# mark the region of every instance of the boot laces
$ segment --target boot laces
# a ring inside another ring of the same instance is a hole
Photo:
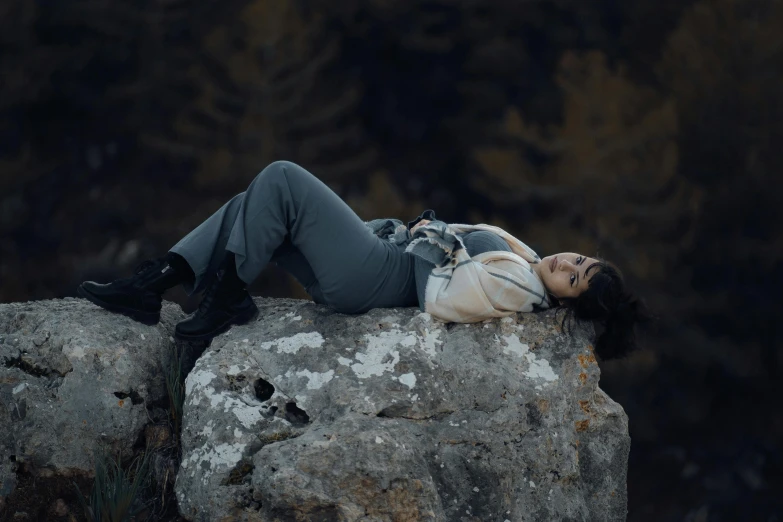
[[[207,289],[195,315],[198,316],[202,316],[208,312],[211,309],[222,280],[223,272],[219,271]]]
[[[129,279],[137,286],[140,287],[144,285],[149,278],[155,274],[155,268],[159,265],[159,260],[147,259],[135,267],[134,272],[134,277]]]
[[[142,275],[155,265],[156,263],[155,261],[148,259],[141,263],[135,268],[134,273],[137,275]]]

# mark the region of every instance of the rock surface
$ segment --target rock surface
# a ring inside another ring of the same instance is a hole
[[[362,315],[344,315],[308,300],[255,298],[261,312],[258,320],[216,337],[187,376],[182,437],[183,457],[175,487],[181,513],[190,520],[455,521],[619,520],[626,518],[626,471],[630,441],[625,413],[598,388],[599,370],[583,329],[563,335],[553,312],[526,314],[470,325],[440,323],[415,308],[376,309]],[[172,330],[184,315],[178,306],[165,302],[160,325],[146,326],[78,299],[0,304],[0,502],[13,491],[19,470],[40,476],[92,474],[95,451],[106,448],[127,456],[140,440],[151,437],[150,412],[168,407],[163,370],[173,350]]]
[[[260,319],[216,337],[187,377],[182,436],[183,457],[175,488],[182,515],[192,520],[321,521],[457,521],[624,520],[626,516],[626,475],[630,441],[624,410],[597,387],[600,373],[585,330],[576,329],[571,336],[561,333],[554,312],[524,314],[477,324],[443,324],[414,308],[374,309],[363,315],[344,315],[305,300],[257,298]]]
[[[16,484],[15,474],[22,468],[27,472],[43,476],[79,474],[92,475],[94,471],[94,457],[97,450],[108,450],[127,457],[149,421],[149,409],[158,404],[165,408],[168,402],[162,369],[172,352],[173,340],[170,336],[174,326],[184,315],[178,305],[164,303],[161,321],[157,326],[146,326],[121,315],[108,312],[83,299],[67,298],[44,301],[0,304],[0,499],[10,495]]]

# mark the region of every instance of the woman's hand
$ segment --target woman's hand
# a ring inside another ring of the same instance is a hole
[[[418,227],[421,226],[425,225],[431,222],[430,221],[430,220],[423,219],[417,223],[410,231],[411,234],[413,234]]]

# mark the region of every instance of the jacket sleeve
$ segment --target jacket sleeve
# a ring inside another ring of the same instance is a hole
[[[512,250],[503,238],[491,232],[490,231],[472,231],[461,236],[464,244],[469,256],[474,256],[484,252],[501,250],[511,252]],[[424,259],[418,256],[414,256],[414,267],[416,287],[420,311],[425,311],[425,292],[427,281],[433,268],[435,268],[435,264]]]
[[[422,214],[412,221],[408,222],[407,227],[401,220],[394,218],[380,218],[364,222],[366,226],[372,233],[381,238],[396,244],[402,244],[409,243],[411,239],[410,230],[416,224],[423,219],[434,221],[436,220],[435,213],[433,209],[427,209]]]
[[[396,228],[397,227],[403,224],[400,220],[393,218],[381,218],[363,222],[373,234],[383,238],[393,234]]]
[[[426,209],[422,214],[412,221],[408,222],[408,231],[420,221],[424,219],[431,221],[436,220],[435,213],[433,209]]]

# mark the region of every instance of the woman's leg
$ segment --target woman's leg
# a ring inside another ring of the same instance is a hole
[[[201,292],[210,282],[225,255],[227,242],[246,195],[246,191],[235,196],[176,244],[168,251],[183,257],[194,273],[195,278],[181,284],[189,295]],[[323,304],[317,280],[312,269],[306,259],[292,243],[288,234],[271,256],[270,261],[284,269],[294,277],[318,303]]]
[[[302,253],[291,243],[290,235],[285,238],[283,243],[276,249],[271,258],[271,262],[286,271],[296,279],[313,299],[315,303],[322,304],[326,304],[317,279],[312,268]]]
[[[245,196],[244,191],[231,199],[172,247],[169,252],[177,254],[185,259],[195,275],[195,279],[181,284],[189,296],[202,291],[209,285],[225,254],[225,247],[235,220]]]
[[[190,295],[208,284],[207,278],[219,265],[227,250],[235,254],[237,273],[245,283],[250,284],[271,260],[291,272],[316,300],[345,313],[361,313],[376,307],[411,306],[417,304],[413,274],[413,259],[400,248],[374,235],[348,205],[324,183],[303,168],[291,162],[279,161],[269,165],[253,180],[246,191],[236,196],[169,250],[186,259],[195,273],[195,282],[184,286]]]

